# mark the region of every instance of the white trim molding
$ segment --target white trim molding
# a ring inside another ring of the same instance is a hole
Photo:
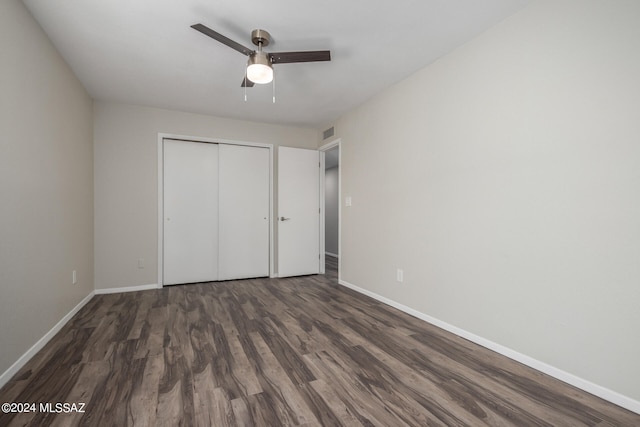
[[[149,284],[147,285],[142,285],[126,287],[96,289],[95,292],[96,295],[111,294],[117,293],[134,292],[162,288],[157,284]]]
[[[77,313],[92,299],[96,292],[92,291],[82,300],[29,349],[11,366],[0,376],[0,388],[4,386],[23,366],[55,336],[69,321],[73,316]]]
[[[424,321],[461,337],[546,374],[633,412],[640,414],[640,402],[633,399],[567,372],[509,348],[452,325],[392,300],[350,283],[339,279],[339,284],[404,312]]]

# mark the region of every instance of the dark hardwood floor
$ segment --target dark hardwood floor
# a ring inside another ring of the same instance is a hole
[[[42,425],[169,426],[285,426],[290,425],[409,426],[640,426],[640,415],[634,414],[378,302],[337,285],[337,263],[330,257],[327,275],[284,279],[262,279],[188,285],[124,294],[100,295],[92,299],[0,392],[0,403],[8,402],[85,404],[84,413],[58,413],[40,411],[18,414],[0,414],[0,426]]]

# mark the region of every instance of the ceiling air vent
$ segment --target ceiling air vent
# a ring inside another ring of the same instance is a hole
[[[326,129],[323,133],[323,140],[328,138],[334,136],[334,128],[333,126],[330,128]]]

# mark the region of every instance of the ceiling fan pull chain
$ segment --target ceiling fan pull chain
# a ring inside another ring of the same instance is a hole
[[[244,100],[246,103],[247,99],[247,86],[248,82],[247,75],[247,67],[245,67],[245,73],[244,88]]]
[[[275,92],[275,69],[273,73],[272,88],[273,92],[272,94],[273,98],[272,98],[274,105],[276,101]]]

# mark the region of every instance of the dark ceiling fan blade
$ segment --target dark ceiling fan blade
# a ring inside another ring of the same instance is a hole
[[[238,43],[215,31],[209,28],[202,24],[195,24],[190,27],[222,43],[248,56],[252,54],[254,50],[248,48]]]
[[[254,82],[246,78],[246,75],[242,82],[241,87],[252,87],[254,86]]]
[[[325,50],[323,51],[309,51],[287,52],[274,52],[268,54],[273,64],[306,62],[327,61],[331,60],[330,50]]]

